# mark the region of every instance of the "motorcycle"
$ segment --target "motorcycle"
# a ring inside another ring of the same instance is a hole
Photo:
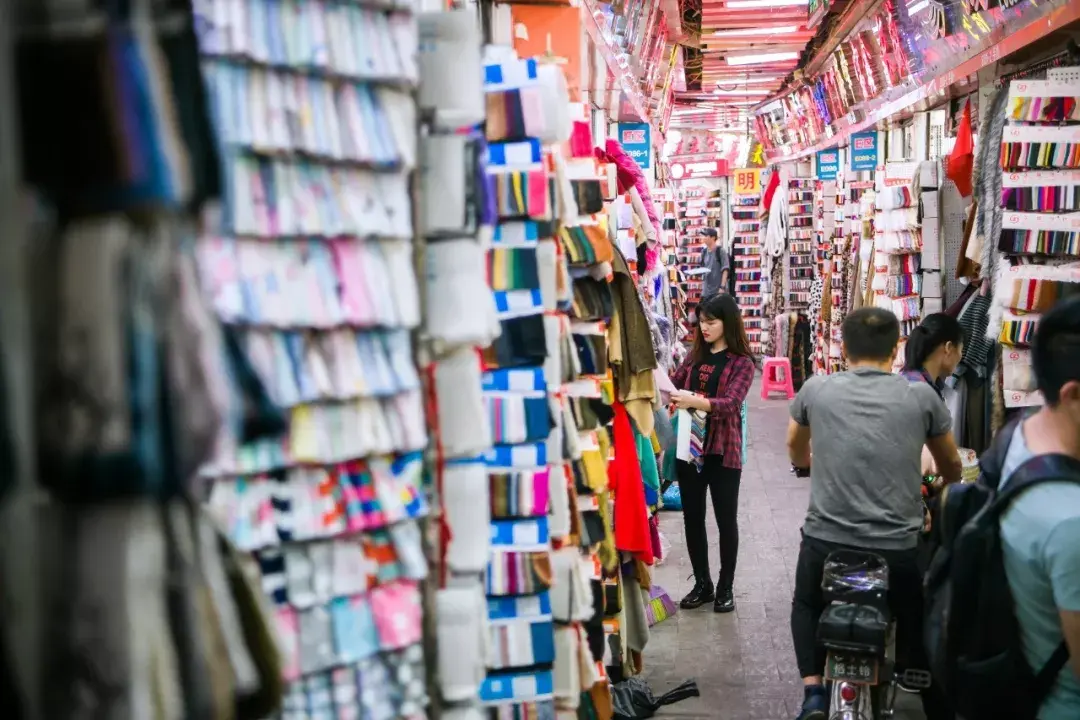
[[[826,558],[822,589],[827,605],[818,625],[818,643],[827,650],[825,682],[830,701],[830,720],[880,720],[893,717],[898,685],[915,688],[929,687],[930,676],[926,671],[909,670],[898,676],[895,669],[894,646],[895,623],[888,606],[888,566],[884,558],[874,553],[839,549]]]

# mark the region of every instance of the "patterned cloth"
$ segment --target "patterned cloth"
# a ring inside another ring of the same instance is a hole
[[[704,462],[704,451],[708,426],[706,413],[698,411],[692,411],[688,414],[691,420],[690,439],[690,455],[692,464],[696,467],[700,473]]]
[[[752,384],[755,372],[753,360],[747,356],[732,355],[719,378],[716,397],[710,399],[712,409],[710,426],[704,445],[704,454],[709,455],[723,455],[723,467],[742,469],[742,425],[740,410]],[[670,378],[676,388],[684,389],[688,388],[693,359],[688,356]]]

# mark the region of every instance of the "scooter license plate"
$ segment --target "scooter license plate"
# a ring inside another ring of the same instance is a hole
[[[876,685],[878,681],[879,666],[878,659],[872,656],[854,653],[840,653],[830,651],[827,656],[826,673],[826,679],[834,681],[840,681],[859,684]]]

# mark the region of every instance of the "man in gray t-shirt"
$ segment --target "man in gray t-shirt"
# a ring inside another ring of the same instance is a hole
[[[703,257],[703,268],[709,271],[704,275],[701,301],[721,292],[727,292],[731,265],[729,255],[718,243],[716,228],[706,228],[701,231],[706,250]]]
[[[924,517],[921,495],[921,453],[926,444],[946,482],[958,481],[962,469],[945,404],[928,383],[914,383],[890,371],[899,341],[899,322],[893,314],[880,308],[862,308],[847,315],[842,328],[844,350],[850,371],[808,379],[791,405],[788,444],[791,459],[796,468],[810,468],[810,500],[796,572],[791,624],[798,665],[804,681],[804,706],[798,720],[827,720],[827,700],[822,682],[825,658],[817,642],[817,623],[825,606],[820,589],[826,558],[832,551],[845,548],[868,549],[882,556],[889,563],[890,601],[898,626],[896,662],[901,669],[927,669],[921,641],[922,580],[916,548]],[[923,693],[924,710],[929,720],[949,717],[936,687]]]

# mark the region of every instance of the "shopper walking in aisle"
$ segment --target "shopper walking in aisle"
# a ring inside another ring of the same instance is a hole
[[[917,544],[925,520],[921,498],[921,451],[927,445],[946,481],[958,480],[962,469],[945,405],[928,383],[913,383],[890,371],[899,341],[899,322],[893,313],[877,308],[861,308],[849,314],[842,325],[842,344],[850,369],[846,372],[809,378],[791,405],[788,438],[789,458],[798,469],[810,468],[810,500],[796,570],[791,627],[798,665],[804,684],[804,704],[798,720],[827,720],[828,699],[822,680],[826,655],[817,643],[817,625],[824,608],[821,585],[826,557],[836,549],[871,550],[885,558],[889,567],[889,604],[897,623],[896,659],[899,669],[927,669],[922,638],[923,595]],[[929,720],[951,717],[936,685],[923,693],[923,706]],[[809,456],[813,441],[813,465]]]
[[[1026,660],[1034,674],[1045,668],[1055,678],[1038,713],[1039,720],[1074,720],[1080,717],[1080,473],[1067,469],[1057,481],[1042,482],[1018,495],[1000,517],[1000,539],[1004,565]],[[1080,297],[1058,303],[1040,319],[1033,342],[1032,363],[1036,385],[1046,404],[1030,417],[1006,426],[981,460],[983,474],[981,480],[1003,489],[1012,478],[1040,465],[1024,466],[1040,456],[1062,455],[1080,462]]]
[[[716,294],[729,292],[729,280],[731,273],[731,263],[729,255],[718,242],[718,234],[716,228],[704,228],[701,232],[706,249],[703,255],[703,269],[708,271],[704,274],[701,298],[703,301]]]
[[[686,542],[695,578],[695,586],[681,601],[681,608],[692,609],[714,601],[714,611],[725,613],[734,610],[733,584],[737,560],[739,540],[737,510],[742,467],[742,406],[753,380],[755,370],[740,312],[732,295],[720,294],[706,298],[697,308],[697,323],[691,352],[670,378],[678,391],[672,398],[675,407],[705,413],[705,434],[700,446],[692,449],[695,462],[678,461],[677,472],[683,508]],[[710,492],[719,534],[721,572],[714,590],[710,571],[706,525],[706,497]]]

